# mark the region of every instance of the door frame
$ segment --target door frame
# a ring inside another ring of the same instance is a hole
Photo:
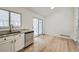
[[[38,19],[38,35],[34,36],[36,37],[42,35],[40,34],[39,33],[39,20],[42,20],[42,34],[44,34],[44,23],[43,19],[37,17],[33,17],[34,20],[34,18]],[[34,28],[33,23],[33,19],[32,22],[32,30]]]

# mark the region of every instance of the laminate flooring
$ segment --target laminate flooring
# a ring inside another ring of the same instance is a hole
[[[76,43],[73,39],[69,39],[55,36],[46,35],[42,35],[38,37],[35,37],[34,39],[34,43],[27,47],[22,50],[22,52],[75,52],[79,51],[79,50],[76,45]]]

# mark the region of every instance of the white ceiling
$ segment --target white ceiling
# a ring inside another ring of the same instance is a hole
[[[34,12],[39,14],[45,17],[46,16],[47,16],[52,13],[52,10],[54,10],[49,7],[30,7],[27,9],[29,9]]]

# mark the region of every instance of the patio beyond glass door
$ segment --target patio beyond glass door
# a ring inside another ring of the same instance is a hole
[[[34,36],[38,36],[42,34],[43,34],[43,20],[36,18],[33,19],[33,24]]]

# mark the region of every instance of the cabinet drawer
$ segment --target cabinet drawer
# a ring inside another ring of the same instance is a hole
[[[24,38],[24,34],[17,34],[15,37],[15,39],[20,39]]]
[[[14,40],[14,36],[8,36],[10,37],[6,37],[6,40]]]
[[[13,36],[7,36],[9,37],[0,38],[0,43],[5,41],[12,40],[13,40]]]
[[[6,38],[0,38],[0,43],[6,41]]]

